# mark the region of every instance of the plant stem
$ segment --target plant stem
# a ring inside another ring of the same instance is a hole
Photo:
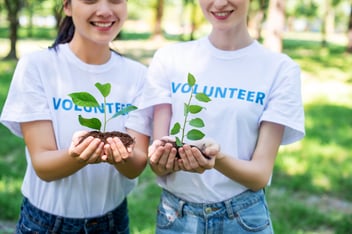
[[[184,120],[182,128],[181,141],[182,144],[184,141],[185,133],[185,129],[189,113],[189,108],[191,101],[193,97],[193,85],[191,88],[191,94],[188,102],[186,106],[187,106],[187,110],[186,111]]]
[[[106,110],[106,97],[104,97],[104,115],[103,128],[103,132],[107,131],[106,130],[106,124],[107,122],[106,117],[107,119]]]

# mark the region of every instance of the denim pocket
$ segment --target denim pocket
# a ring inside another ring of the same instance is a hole
[[[17,228],[16,233],[19,234],[37,234],[41,233],[46,232],[46,228],[45,230],[38,224],[34,222],[32,222],[28,219],[21,219],[17,225]]]
[[[178,217],[178,213],[176,208],[175,208],[169,203],[165,197],[163,197],[158,207],[157,220],[157,224],[158,228],[164,229],[170,227],[175,221]]]
[[[237,215],[237,220],[243,229],[249,231],[254,232],[258,232],[263,230],[270,226],[270,219],[269,215],[268,210],[264,201],[262,200],[258,200],[257,202],[253,203],[241,210],[240,210],[236,213]]]

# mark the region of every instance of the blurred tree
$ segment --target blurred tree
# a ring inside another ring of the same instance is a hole
[[[153,33],[152,37],[161,37],[163,36],[162,31],[162,21],[164,10],[164,0],[157,0],[154,8],[155,12],[155,21]]]
[[[334,33],[335,31],[335,12],[338,5],[344,2],[346,2],[346,0],[324,0],[324,5],[322,6],[323,12],[321,34],[322,32],[322,39],[321,43],[323,47],[327,47],[327,39],[328,35]]]
[[[184,0],[184,4],[187,6],[188,4],[190,7],[190,21],[191,29],[189,37],[189,40],[194,40],[195,38],[195,33],[198,28],[199,28],[200,24],[198,15],[199,9],[195,0]]]
[[[350,12],[348,26],[347,35],[348,39],[347,52],[352,53],[352,1],[350,7]]]
[[[63,6],[62,2],[55,1],[53,5],[52,6],[52,11],[54,16],[56,20],[56,27],[58,30],[61,21],[63,17]]]
[[[316,3],[315,0],[291,0],[286,8],[286,13],[288,21],[287,24],[289,30],[294,30],[293,26],[293,22],[297,19],[301,19],[305,21],[306,23],[305,27],[303,30],[307,31],[312,30],[310,27],[311,21],[315,21],[318,16],[318,12],[319,4]]]
[[[256,0],[251,2],[248,17],[248,23],[249,29],[253,38],[258,39],[256,40],[261,39],[262,35],[261,36],[262,32],[263,21],[265,21],[266,17],[266,12],[268,8],[268,6],[269,0]]]
[[[282,42],[282,35],[285,25],[285,0],[270,0],[269,5],[268,13],[267,26],[267,31],[265,36],[264,37],[264,46],[274,51],[281,52],[283,47]]]
[[[10,47],[10,51],[6,57],[5,55],[5,59],[17,59],[16,46],[18,38],[18,34],[17,34],[19,26],[19,19],[18,15],[24,4],[23,0],[5,0],[5,5],[7,12],[7,18],[10,24],[9,31]]]

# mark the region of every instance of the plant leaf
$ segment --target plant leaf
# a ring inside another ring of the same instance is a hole
[[[205,102],[210,102],[211,100],[206,94],[202,93],[197,93],[196,96],[195,96],[198,101]]]
[[[188,84],[191,88],[192,87],[195,85],[196,81],[195,77],[190,73],[188,73]]]
[[[176,142],[175,142],[177,146],[181,147],[183,144],[178,136],[177,138],[176,136]]]
[[[89,128],[98,130],[98,132],[101,128],[101,124],[102,125],[100,120],[96,118],[90,118],[90,119],[82,117],[83,116],[79,115],[79,123],[83,126],[89,127]]]
[[[174,135],[179,133],[181,128],[181,127],[180,123],[176,122],[170,132],[171,135]]]
[[[201,128],[205,126],[204,121],[202,119],[198,118],[193,118],[195,119],[190,120],[189,125],[190,125],[194,127]]]
[[[111,89],[111,84],[109,83],[102,84],[98,82],[95,85],[102,95],[103,97],[107,97],[110,93]]]
[[[204,108],[198,105],[190,105],[189,108],[189,112],[193,114],[199,113],[199,112]]]
[[[128,113],[137,109],[139,109],[135,106],[133,105],[129,105],[123,108],[119,111],[114,114],[110,119],[114,118],[118,116],[128,114]]]
[[[198,140],[202,139],[205,135],[204,133],[198,130],[194,129],[193,129],[189,131],[188,131],[187,135],[187,139],[192,140]]]
[[[76,106],[91,107],[98,107],[99,105],[99,104],[95,98],[95,97],[90,94],[87,92],[77,92],[69,94],[74,104],[78,105]]]

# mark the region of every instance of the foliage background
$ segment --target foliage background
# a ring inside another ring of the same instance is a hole
[[[352,233],[352,151],[351,147],[352,135],[352,55],[346,52],[347,37],[345,33],[347,24],[349,1],[326,0],[298,1],[287,0],[287,11],[289,18],[294,17],[296,21],[285,31],[283,41],[283,51],[293,58],[302,67],[302,88],[306,119],[306,137],[300,142],[281,148],[275,165],[272,184],[266,191],[276,233],[291,234],[312,233],[327,234],[333,233],[344,234]],[[165,13],[168,17],[163,22],[163,37],[153,37],[153,24],[156,1],[144,0],[129,1],[130,18],[119,38],[111,45],[122,53],[138,60],[147,65],[156,49],[168,43],[189,39],[189,20],[191,9],[189,4],[183,12],[179,1],[165,0]],[[22,140],[12,135],[4,126],[0,124],[0,221],[0,233],[12,233],[14,224],[18,216],[21,199],[20,189],[26,166]],[[142,174],[138,187],[130,194],[129,201],[132,234],[140,233],[149,234],[154,232],[155,219],[160,190],[151,171],[148,167]],[[31,27],[27,26],[19,27],[17,48],[18,56],[50,45],[56,34],[55,28],[35,25]],[[17,60],[0,60],[0,112],[4,102]],[[335,7],[336,19],[334,31],[326,35],[323,34],[317,20],[324,12],[325,1]],[[8,26],[3,0],[0,0],[0,59],[9,51]],[[55,0],[32,1],[34,13],[41,16],[48,16],[52,14],[51,7]],[[196,20],[199,24],[193,37],[200,37],[209,29],[208,25],[202,24],[203,20],[200,16]],[[302,19],[306,28],[299,30],[293,30],[298,22]],[[30,14],[28,8],[23,8],[22,15]],[[261,5],[253,5],[254,9],[259,10]],[[267,5],[269,1],[261,1]],[[186,26],[179,27],[182,23]],[[326,39],[326,44],[322,43]]]

